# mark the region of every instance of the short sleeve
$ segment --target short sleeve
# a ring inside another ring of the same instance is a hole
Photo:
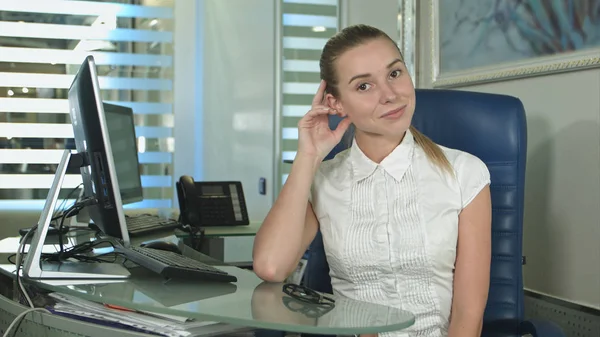
[[[468,153],[464,152],[457,158],[454,166],[460,188],[462,210],[473,200],[486,185],[490,184],[490,174],[488,169],[484,162],[477,157]]]
[[[318,218],[319,215],[320,208],[319,199],[319,192],[320,188],[318,187],[322,186],[322,174],[320,168],[316,173],[310,188],[309,193],[308,200],[312,207],[313,211]]]

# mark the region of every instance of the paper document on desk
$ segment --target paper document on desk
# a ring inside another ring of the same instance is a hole
[[[102,321],[110,325],[111,322],[131,327],[137,330],[141,330],[151,332],[170,337],[188,337],[194,334],[193,330],[210,325],[218,324],[217,322],[193,321],[186,318],[177,316],[152,313],[152,315],[148,315],[142,312],[126,310],[111,309],[97,302],[89,301],[67,294],[53,293],[49,294],[56,302],[53,311]]]
[[[183,323],[190,321],[192,321],[190,319],[186,317],[170,315],[166,314],[153,312],[147,311],[138,310],[138,311],[150,316],[154,316],[162,318],[171,320],[176,322]]]

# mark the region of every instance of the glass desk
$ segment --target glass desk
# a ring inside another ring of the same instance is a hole
[[[239,326],[302,333],[337,335],[378,333],[405,329],[414,323],[414,315],[408,312],[390,307],[362,302],[335,296],[335,306],[330,308],[298,301],[283,293],[281,283],[265,283],[250,271],[227,265],[179,243],[184,255],[194,258],[223,270],[237,277],[238,281],[234,283],[210,283],[201,281],[165,280],[159,275],[140,267],[130,268],[131,276],[125,280],[25,280],[27,282],[47,290],[73,295],[88,300],[140,310],[186,317],[204,321],[213,321]],[[14,265],[3,265],[0,271],[6,275],[13,277]]]
[[[260,222],[250,222],[250,224],[246,226],[226,226],[204,227],[204,234],[205,238],[224,237],[255,236],[259,229],[262,223]],[[175,229],[175,235],[179,237],[189,237],[189,233],[179,229]]]
[[[175,229],[172,233],[181,239],[185,240],[186,244],[198,248],[202,253],[222,260],[226,260],[226,238],[238,237],[254,237],[262,225],[262,221],[252,221],[246,226],[219,226],[203,227],[204,232],[203,239],[198,241],[186,231],[179,229]],[[125,213],[131,215],[143,213],[157,215],[164,218],[178,219],[180,210],[172,208],[165,208],[163,209],[144,209],[126,210]],[[228,261],[240,266],[250,266],[252,263],[244,258],[235,260],[238,262]],[[247,247],[245,252],[249,253]]]
[[[261,225],[262,222],[251,221],[249,225],[245,226],[224,226],[204,227],[204,236],[207,238],[226,237],[255,236]],[[126,210],[125,213],[131,215],[143,213],[157,215],[161,217],[175,219],[179,217],[179,209],[136,209],[134,210]],[[177,229],[174,234],[179,237],[189,237],[189,233],[185,231]]]

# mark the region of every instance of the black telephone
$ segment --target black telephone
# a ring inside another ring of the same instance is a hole
[[[177,193],[180,211],[180,216],[179,221],[184,224],[188,224],[194,227],[227,226],[236,226],[249,225],[249,220],[242,185],[240,181],[209,181],[195,182],[191,176],[183,175],[176,184]]]

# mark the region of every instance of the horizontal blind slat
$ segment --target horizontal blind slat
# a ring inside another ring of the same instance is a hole
[[[28,87],[41,88],[68,89],[71,85],[74,75],[58,74],[15,73],[9,72],[0,72],[0,87]],[[99,76],[98,80],[101,90],[151,90],[168,91],[172,90],[173,85],[172,80],[168,79],[137,78],[117,77],[111,77]]]
[[[69,114],[69,103],[67,99],[54,99],[32,98],[0,98],[0,112],[33,113],[58,113]],[[167,103],[131,102],[106,100],[103,102],[129,107],[132,109],[135,114],[172,114],[172,104]]]
[[[337,29],[334,27],[326,27],[320,26],[316,27],[290,26],[283,26],[283,36],[290,37],[299,37],[322,38],[328,38],[337,32]]]
[[[308,83],[296,82],[287,82],[283,84],[283,94],[292,94],[309,95],[313,95],[318,91],[319,82]]]
[[[282,113],[284,118],[285,117],[301,117],[305,115],[311,108],[311,106],[309,105],[298,105],[286,104],[288,105],[284,105]]]
[[[320,49],[313,50],[299,49],[288,48],[283,50],[283,60],[308,60],[312,61],[320,59],[321,51]]]
[[[284,128],[293,127],[297,127],[298,123],[300,120],[302,116],[298,117],[283,117],[282,120],[282,127]]]
[[[32,23],[24,23],[0,21],[0,36],[26,38],[84,40],[116,41],[123,42],[150,42],[173,43],[173,36],[172,32],[122,28],[110,29],[100,26],[96,27],[90,26],[83,26],[60,24]]]
[[[7,11],[33,13],[59,14],[88,16],[111,15],[118,17],[143,18],[156,18],[169,19],[173,18],[173,9],[169,7],[155,6],[146,6],[129,4],[109,3],[104,3],[96,1],[77,1],[76,5],[72,1],[52,0],[36,1],[34,6],[30,1],[16,0],[4,0],[0,2],[0,11]]]
[[[71,124],[47,123],[0,123],[0,137],[21,138],[73,138],[73,128]],[[172,137],[173,131],[171,127],[163,126],[135,126],[135,132],[137,137],[156,138],[165,138]]]
[[[298,140],[296,139],[283,139],[282,142],[282,147],[281,147],[283,151],[288,151],[292,152],[297,151],[298,147]]]
[[[287,59],[283,61],[283,71],[288,72],[301,72],[316,73],[319,77],[320,68],[318,59],[314,60],[305,60]]]
[[[337,6],[338,4],[338,0],[283,0],[283,3],[289,3],[308,4],[326,5],[333,6]]]
[[[314,92],[310,94],[285,94],[284,92],[283,99],[283,104],[288,105],[310,105],[314,96],[314,94],[316,91]]]
[[[282,137],[284,140],[289,139],[298,139],[298,135],[299,131],[297,127],[285,127],[283,128],[282,129]]]
[[[51,187],[54,176],[53,174],[0,174],[0,189],[46,189]],[[172,187],[172,180],[170,176],[146,175],[141,176],[142,185],[147,188],[160,187]],[[77,187],[82,181],[81,176],[77,174],[66,174],[61,188],[70,189]]]
[[[36,149],[0,149],[0,164],[58,164],[63,154],[64,150],[60,150],[46,149],[42,150]],[[167,152],[144,152],[138,154],[138,159],[141,164],[171,163],[173,155]]]
[[[5,199],[0,201],[0,211],[7,211],[5,210],[14,211],[16,210],[21,211],[40,211],[43,207],[46,200],[40,199]],[[167,209],[172,207],[173,202],[169,199],[144,199],[143,201],[130,204],[124,205],[123,209],[157,208]],[[75,200],[69,200],[68,204],[72,204]]]
[[[132,53],[104,52],[76,50],[69,50],[36,48],[34,53],[31,48],[9,47],[4,47],[0,46],[0,62],[11,62],[34,63],[46,64],[50,63],[61,64],[71,64],[80,65],[85,58],[89,55],[93,56],[95,61],[96,65],[127,66],[139,66],[168,67],[172,67],[172,57],[167,55],[138,54]]]
[[[283,49],[299,49],[316,50],[321,51],[325,45],[328,39],[320,38],[314,38],[292,37],[283,37]]]
[[[283,15],[283,25],[286,26],[309,27],[314,27],[335,28],[337,25],[337,17],[331,17],[318,15],[304,14],[296,14],[288,13]]]

